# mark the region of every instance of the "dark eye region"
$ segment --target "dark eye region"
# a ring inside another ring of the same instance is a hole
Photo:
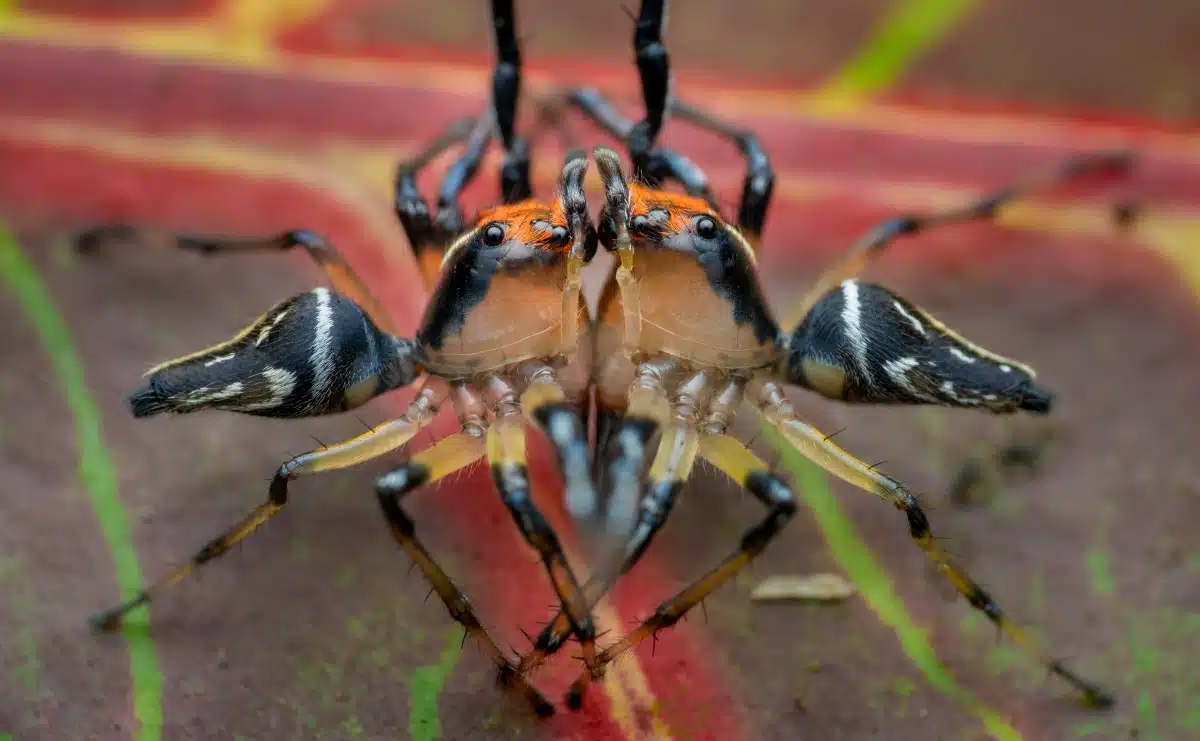
[[[572,236],[569,230],[563,226],[554,226],[551,231],[551,243],[558,247],[564,247],[570,243]]]
[[[503,225],[497,223],[493,223],[484,228],[483,233],[483,241],[486,246],[495,247],[503,243],[505,237],[506,231]]]
[[[708,216],[697,216],[694,221],[694,229],[696,234],[703,239],[714,239],[717,235],[717,226],[714,220]]]

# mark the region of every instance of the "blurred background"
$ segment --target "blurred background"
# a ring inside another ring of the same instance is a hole
[[[1050,190],[1002,212],[997,224],[957,225],[901,242],[868,273],[992,350],[1030,362],[1060,398],[1050,418],[1002,420],[943,410],[849,409],[793,394],[806,419],[923,496],[935,532],[1008,612],[1056,656],[1117,693],[1115,710],[1091,711],[953,594],[910,540],[901,513],[776,451],[749,421],[738,432],[795,483],[805,507],[765,555],[689,620],[616,665],[582,711],[538,724],[495,690],[487,660],[451,622],[386,534],[371,489],[388,460],[294,483],[289,508],[248,541],[166,594],[119,635],[91,635],[85,618],[162,574],[264,500],[268,477],[288,456],[358,433],[401,409],[404,393],[343,417],[286,423],[216,414],[134,421],[124,401],[148,366],[226,339],[272,304],[322,279],[302,257],[287,254],[211,258],[169,249],[168,232],[262,236],[298,226],[320,231],[342,249],[408,333],[426,300],[390,202],[394,167],[457,118],[485,105],[492,51],[487,3],[401,0],[17,0],[0,4],[0,651],[0,740],[159,739],[942,739],[1179,741],[1200,736],[1195,655],[1200,651],[1200,494],[1195,463],[1200,275],[1200,6],[1193,2],[979,0],[675,2],[667,31],[678,95],[758,131],[779,175],[758,267],[779,314],[843,247],[883,217],[955,205],[1082,151],[1131,147],[1140,157],[1132,175]],[[409,498],[419,531],[504,646],[520,647],[551,613],[552,594],[481,468]],[[565,84],[596,84],[637,115],[637,80],[630,47],[635,0],[564,3],[533,0],[516,3],[531,96]],[[717,476],[702,471],[689,486],[650,555],[596,615],[608,641],[732,550],[762,508]],[[672,122],[664,138],[703,167],[731,200],[741,187],[740,158],[724,141]],[[839,600],[756,603],[751,592],[768,576],[836,574],[854,588]],[[70,239],[80,228],[117,222],[137,224],[146,234],[80,256]],[[566,651],[534,678],[556,702],[577,668]],[[540,503],[571,540],[546,462],[535,471]],[[494,156],[464,199],[471,210],[495,199]],[[539,157],[540,188],[548,189],[562,150],[550,139]],[[959,486],[964,463],[981,472],[972,487]],[[1123,230],[1112,216],[1117,205],[1137,217]],[[421,184],[433,194],[443,158]],[[578,136],[604,138],[576,121]]]

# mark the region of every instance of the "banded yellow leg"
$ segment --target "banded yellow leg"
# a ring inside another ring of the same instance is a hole
[[[590,670],[595,664],[595,630],[588,603],[576,577],[569,565],[557,535],[533,501],[526,464],[524,420],[515,408],[502,409],[487,434],[487,453],[492,475],[504,503],[511,513],[526,542],[539,554],[554,590],[569,620],[572,631],[581,642],[584,662]]]
[[[817,429],[799,420],[780,387],[774,381],[758,384],[755,394],[760,411],[794,449],[828,472],[863,490],[874,494],[904,512],[908,521],[911,537],[972,607],[982,612],[1000,629],[1009,635],[1027,652],[1045,666],[1048,671],[1062,678],[1081,692],[1087,704],[1099,707],[1109,707],[1115,700],[1105,689],[1081,677],[1039,648],[1024,629],[1009,620],[1000,607],[984,589],[940,547],[934,537],[927,517],[914,496],[897,481],[877,471],[839,447]]]
[[[452,618],[463,626],[468,636],[477,640],[487,655],[499,668],[504,684],[527,700],[537,715],[544,717],[553,714],[555,708],[527,680],[517,674],[508,660],[477,617],[468,599],[435,560],[415,533],[415,525],[401,508],[401,498],[421,486],[439,480],[476,462],[486,455],[487,447],[481,431],[475,428],[442,439],[429,448],[417,454],[407,463],[383,476],[377,481],[376,488],[382,510],[395,540],[413,561],[443,602]]]
[[[616,569],[594,575],[583,588],[590,609],[601,599],[619,576],[628,572],[640,559],[668,516],[683,482],[687,479],[694,465],[697,447],[697,434],[694,427],[676,423],[666,430],[660,442],[649,476],[649,490],[640,503],[636,519],[620,554],[620,563]],[[518,667],[519,672],[526,673],[542,663],[545,658],[559,650],[570,633],[570,622],[566,612],[561,610],[538,635],[530,652],[521,657]]]
[[[598,663],[602,668],[660,631],[677,623],[684,615],[758,556],[796,512],[796,501],[790,489],[780,480],[769,472],[768,467],[734,438],[721,434],[700,436],[697,454],[711,463],[750,492],[769,509],[765,519],[745,532],[738,550],[705,575],[658,606],[653,614],[636,628],[599,654]],[[589,682],[589,675],[584,674],[574,681],[568,691],[566,701],[571,708],[581,707],[583,694]]]
[[[314,450],[293,458],[280,466],[270,483],[267,501],[253,509],[245,518],[202,548],[187,562],[177,567],[126,602],[92,616],[91,623],[97,630],[115,630],[129,611],[154,599],[163,591],[178,583],[208,562],[226,553],[233,546],[248,536],[283,509],[288,499],[288,482],[295,478],[321,472],[345,468],[370,460],[400,447],[409,441],[421,427],[430,421],[440,401],[440,393],[430,390],[422,392],[410,406],[408,413],[354,438],[319,450]]]
[[[524,414],[538,426],[554,446],[565,486],[564,496],[568,511],[575,519],[585,519],[592,516],[597,506],[597,496],[592,478],[588,435],[578,408],[569,401],[552,368],[542,364],[532,370],[530,384],[522,395],[520,404]]]

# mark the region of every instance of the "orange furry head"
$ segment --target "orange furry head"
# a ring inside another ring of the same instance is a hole
[[[660,221],[662,228],[672,231],[683,231],[689,229],[692,217],[703,214],[711,216],[720,222],[720,216],[709,203],[700,198],[650,187],[636,183],[629,183],[630,203],[630,220],[640,216],[649,216],[652,211],[666,211],[666,221]]]
[[[556,201],[554,208],[533,199],[513,204],[498,206],[484,210],[479,214],[476,224],[476,229],[482,229],[493,223],[504,224],[507,239],[519,241],[534,249],[560,252],[570,248],[571,238],[564,212]]]
[[[481,234],[493,225],[503,226],[505,240],[523,244],[534,250],[550,251],[563,254],[569,251],[582,250],[585,261],[591,259],[596,250],[596,234],[587,212],[587,206],[582,185],[587,168],[586,158],[572,157],[565,163],[560,178],[557,196],[551,205],[531,199],[488,209],[480,213],[473,233]]]

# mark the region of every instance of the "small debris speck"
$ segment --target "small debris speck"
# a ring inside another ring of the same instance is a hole
[[[768,577],[758,584],[751,593],[751,598],[756,601],[804,600],[809,601],[832,602],[845,600],[854,594],[856,590],[853,585],[839,575],[828,573],[806,575],[779,575]]]

